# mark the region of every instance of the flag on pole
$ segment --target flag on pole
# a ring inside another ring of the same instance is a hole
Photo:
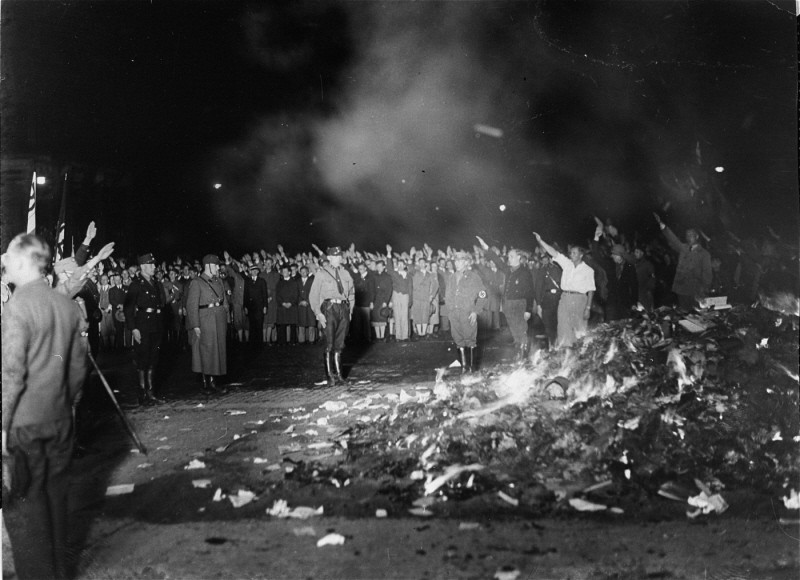
[[[58,261],[65,257],[65,221],[67,186],[67,180],[68,174],[65,172],[62,188],[62,198],[56,232],[56,256],[55,260]]]
[[[28,234],[35,234],[36,230],[36,188],[37,176],[35,170],[33,174],[29,199],[28,209],[27,230],[26,230]]]

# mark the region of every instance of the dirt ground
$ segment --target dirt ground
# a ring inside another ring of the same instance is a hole
[[[410,514],[413,500],[396,481],[363,478],[314,481],[298,476],[304,461],[335,467],[344,453],[328,443],[353,420],[381,414],[383,401],[433,385],[435,370],[457,358],[449,340],[349,346],[344,356],[349,385],[332,387],[316,384],[323,379],[321,346],[275,346],[253,349],[233,344],[229,352],[228,393],[210,398],[201,394],[186,351],[166,349],[159,374],[165,405],[136,407],[133,366],[127,353],[103,353],[98,361],[148,452],[138,453],[113,410],[96,373],[90,379],[78,417],[82,451],[75,460],[71,490],[72,544],[77,579],[221,578],[540,578],[544,579],[679,578],[800,578],[800,530],[796,512],[787,512],[778,498],[761,496],[749,490],[731,490],[725,496],[731,508],[723,514],[687,518],[685,504],[656,497],[625,506],[624,513],[578,513],[567,505],[539,515],[513,506],[494,495],[436,504],[423,517]],[[509,363],[512,353],[507,332],[499,332],[481,347],[482,372]],[[292,509],[302,505],[323,512],[304,519],[274,517],[266,513],[281,499]],[[254,499],[238,508],[232,503],[241,489],[255,494]],[[327,534],[341,534],[344,544],[316,546]],[[107,495],[108,487],[133,483],[131,493]],[[366,402],[349,416],[328,410]],[[4,558],[4,578],[13,578],[12,564]]]

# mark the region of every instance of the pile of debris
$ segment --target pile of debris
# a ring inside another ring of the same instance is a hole
[[[354,477],[414,481],[416,494],[457,499],[498,491],[508,502],[536,503],[570,496],[577,491],[607,486],[616,482],[669,497],[699,487],[695,504],[713,508],[716,491],[745,488],[788,494],[800,476],[800,413],[798,409],[798,317],[794,311],[778,312],[759,306],[700,313],[689,318],[670,308],[597,327],[570,349],[537,353],[524,366],[450,378],[442,369],[434,387],[401,397],[377,418],[357,421],[332,439],[347,452],[335,471]],[[330,467],[314,466],[314,473],[323,478]]]

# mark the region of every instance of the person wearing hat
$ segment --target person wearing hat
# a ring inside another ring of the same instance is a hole
[[[264,320],[263,333],[263,341],[269,345],[273,344],[277,342],[277,321],[279,305],[275,299],[276,295],[277,285],[281,275],[274,269],[274,262],[272,258],[268,257],[264,257],[263,264],[263,269],[259,275],[266,281],[268,297],[267,312]]]
[[[462,368],[462,373],[473,371],[475,363],[474,356],[474,351],[477,344],[477,333],[478,329],[477,320],[478,315],[484,308],[488,300],[487,291],[478,273],[471,268],[471,256],[466,252],[460,251],[455,253],[455,272],[450,274],[445,286],[447,308],[452,338],[459,350]]]
[[[112,271],[111,276],[111,281],[112,285],[109,290],[109,301],[114,313],[114,349],[117,350],[130,346],[131,339],[130,334],[125,325],[124,304],[127,292],[127,288],[123,286],[121,276],[118,271]]]
[[[227,374],[227,364],[226,340],[227,332],[227,308],[228,304],[224,282],[218,277],[220,261],[217,255],[209,254],[202,259],[203,273],[191,281],[187,290],[186,305],[186,325],[192,352],[192,371],[202,375],[203,388],[206,392],[217,393],[223,391],[217,386],[215,377]]]
[[[244,298],[244,310],[248,318],[249,324],[249,330],[245,330],[245,338],[252,345],[262,344],[264,319],[267,312],[268,297],[267,282],[259,275],[262,270],[255,264],[251,264],[248,269],[248,275],[245,279]]]
[[[305,343],[307,342],[312,344],[316,342],[317,321],[309,303],[310,290],[314,279],[314,275],[310,273],[309,269],[306,265],[300,266],[298,277],[298,285],[300,289],[300,295],[298,305],[298,343]]]
[[[586,333],[588,323],[591,313],[592,300],[596,289],[595,282],[595,275],[593,269],[582,260],[586,250],[578,246],[570,246],[569,251],[569,258],[544,241],[538,233],[533,232],[539,244],[554,260],[562,269],[560,284],[561,292],[558,309],[557,346],[569,346]]]
[[[74,447],[73,405],[80,393],[87,369],[87,348],[81,336],[83,325],[79,311],[67,296],[53,290],[43,275],[50,262],[50,248],[41,238],[30,234],[20,234],[11,241],[2,259],[5,280],[16,288],[2,312],[2,433],[4,522],[8,530],[17,573],[20,578],[67,578],[67,556],[69,469]]]
[[[369,278],[370,282],[367,290],[370,310],[370,318],[373,329],[374,328],[377,340],[389,340],[386,336],[386,328],[388,321],[392,316],[392,312],[388,305],[392,300],[393,284],[390,274],[386,270],[386,262],[378,259],[375,263],[375,270]]]
[[[682,243],[676,235],[663,222],[658,214],[654,213],[654,217],[672,249],[678,253],[678,262],[671,290],[677,295],[679,308],[692,309],[697,303],[698,299],[705,297],[710,289],[713,277],[710,254],[699,242],[699,235],[696,229],[687,229],[685,235],[686,243]]]
[[[325,348],[324,359],[327,378],[329,386],[345,382],[342,373],[341,356],[354,306],[354,283],[350,274],[342,265],[342,253],[340,248],[336,246],[327,248],[328,265],[321,266],[315,275],[309,294],[309,304],[317,319],[325,337]],[[331,352],[333,356],[333,369],[331,365]]]
[[[534,295],[537,305],[537,312],[541,320],[547,340],[547,348],[554,348],[557,340],[558,319],[557,315],[561,294],[560,282],[562,274],[561,267],[553,261],[549,254],[540,249],[541,254],[540,258],[541,264],[534,272]]]
[[[150,404],[161,403],[164,401],[156,397],[153,378],[161,347],[163,330],[163,310],[166,306],[165,295],[162,285],[154,277],[156,266],[155,260],[151,252],[137,257],[141,272],[131,281],[125,298],[124,311],[126,327],[130,330],[133,344],[133,356],[138,375],[140,403]]]
[[[280,278],[276,286],[276,292],[275,297],[278,304],[278,311],[276,320],[276,324],[279,329],[278,336],[278,344],[290,344],[295,341],[297,321],[298,305],[300,298],[300,288],[297,280],[291,276],[291,269],[288,263],[282,263],[279,268],[280,274]]]
[[[369,291],[373,274],[368,268],[366,263],[362,261],[357,264],[353,273],[355,289],[355,305],[353,321],[351,327],[351,337],[356,343],[368,344],[372,342],[372,335],[370,321],[370,300]]]

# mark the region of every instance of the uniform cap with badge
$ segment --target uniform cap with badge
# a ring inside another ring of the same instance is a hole
[[[334,246],[332,247],[328,247],[326,251],[326,255],[331,256],[341,256],[342,254],[341,248],[338,246]]]
[[[142,255],[138,256],[138,265],[152,264],[156,263],[154,256],[150,252]]]
[[[209,264],[213,264],[220,265],[220,261],[218,256],[214,254],[208,254],[203,257],[203,258],[202,262],[204,266]]]

